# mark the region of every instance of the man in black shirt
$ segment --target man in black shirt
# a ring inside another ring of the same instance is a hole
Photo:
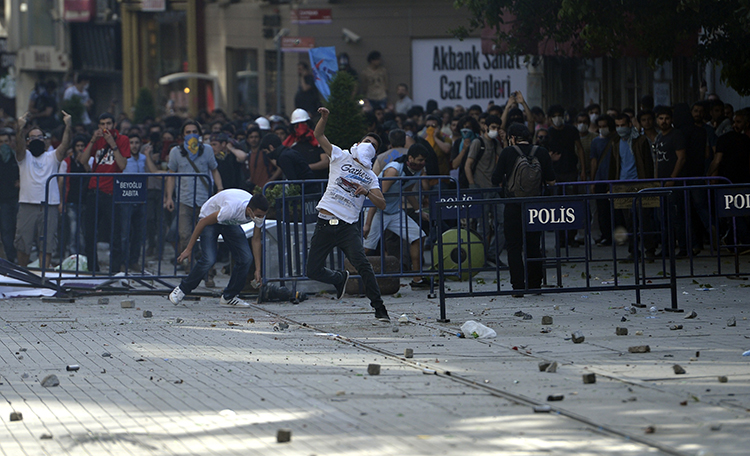
[[[553,105],[548,109],[549,123],[547,146],[553,163],[553,167],[557,182],[574,182],[586,180],[584,154],[579,132],[574,126],[564,124],[565,109],[560,105]],[[561,247],[568,245],[575,247],[579,244],[575,240],[576,230],[567,230],[567,238],[564,231],[560,231],[560,243]],[[577,194],[578,186],[568,186],[565,190],[567,194]]]
[[[504,210],[504,221],[505,243],[512,285],[514,290],[522,290],[526,288],[524,273],[523,244],[523,218],[521,204],[515,203],[507,203]],[[509,146],[501,151],[492,179],[494,185],[506,188],[508,176],[513,172],[518,153],[513,146],[517,145],[524,154],[528,155],[532,151],[531,134],[527,127],[519,123],[514,123],[508,128]],[[528,275],[528,289],[537,289],[541,287],[543,270],[541,261],[528,261],[528,259],[541,258],[541,231],[528,231],[526,235],[526,247]],[[555,185],[555,175],[550,157],[546,149],[539,147],[534,155],[539,160],[542,170],[542,176],[547,185]],[[504,190],[505,196],[514,197],[508,191]],[[516,293],[513,297],[522,297],[523,293]]]
[[[281,169],[286,180],[303,180],[314,179],[313,173],[301,153],[282,144],[280,138],[274,134],[270,134],[263,137],[259,146],[260,151],[266,154],[273,164]],[[305,189],[305,194],[318,193],[320,189],[319,184],[306,184]]]
[[[19,203],[19,169],[14,148],[13,131],[9,129],[1,129],[0,134],[0,240],[5,251],[5,258],[12,263],[16,263],[16,250],[13,244],[15,236],[17,215]]]
[[[684,135],[681,131],[673,128],[672,121],[672,109],[667,107],[660,107],[655,111],[657,124],[660,131],[655,140],[653,146],[657,162],[657,178],[663,179],[680,177],[686,161],[686,148]],[[677,237],[677,243],[680,250],[677,256],[682,257],[687,256],[687,248],[685,228],[685,217],[684,192],[680,190],[674,193],[669,206],[672,216],[674,231]],[[675,181],[666,181],[664,187],[671,187],[675,186]]]

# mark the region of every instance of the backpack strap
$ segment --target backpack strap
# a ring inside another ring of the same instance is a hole
[[[531,150],[529,154],[529,157],[534,157],[534,155],[536,151],[539,147],[538,145],[534,145]]]
[[[522,151],[518,145],[514,145],[512,146],[520,156],[525,157],[525,155]]]

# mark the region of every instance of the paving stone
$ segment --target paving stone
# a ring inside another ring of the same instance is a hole
[[[371,375],[379,375],[381,366],[378,364],[369,364],[367,370],[368,374]]]
[[[127,299],[129,300],[122,300],[121,303],[121,308],[134,308],[135,306],[135,300],[131,299]]]
[[[620,327],[616,327],[616,335],[619,336],[624,336],[628,335],[628,328]]]
[[[404,351],[404,357],[407,358],[413,358],[414,351],[410,348],[406,348]]]
[[[553,323],[553,318],[550,316],[543,316],[542,319],[542,325],[552,325]]]
[[[538,365],[540,373],[541,372],[543,372],[547,370],[547,369],[551,364],[551,362],[545,361],[540,361]]]
[[[573,343],[578,344],[584,342],[585,338],[585,336],[579,331],[575,331],[577,332],[572,333],[572,339]]]
[[[684,374],[686,373],[685,369],[681,366],[677,364],[674,364],[673,366],[673,370],[675,374],[679,375]]]
[[[718,379],[719,382],[722,383],[727,383],[728,381],[728,377],[726,376],[719,376]]]
[[[146,310],[144,310],[143,313],[143,317],[145,318],[149,318],[153,317],[153,315],[152,311]]]
[[[640,346],[632,346],[627,349],[631,353],[649,353],[650,351],[650,346],[648,345],[644,345]]]
[[[53,374],[52,374],[45,376],[41,383],[42,387],[55,387],[61,385],[57,376]]]
[[[556,373],[558,365],[558,363],[556,362],[552,362],[546,369],[545,371],[549,373]]]
[[[551,402],[552,401],[560,401],[564,400],[564,395],[548,395],[547,400],[547,401]]]
[[[594,373],[585,373],[587,374],[583,374],[582,378],[584,384],[592,384],[596,383],[596,374]]]
[[[287,443],[291,441],[291,436],[292,432],[291,429],[279,429],[277,432],[277,442],[280,443]]]
[[[21,421],[23,420],[23,416],[21,412],[11,412],[10,416],[10,420],[11,422],[16,421]]]

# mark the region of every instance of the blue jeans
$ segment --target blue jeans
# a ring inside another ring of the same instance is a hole
[[[18,201],[12,201],[10,202],[4,202],[0,203],[0,239],[2,242],[4,247],[7,260],[13,263],[16,263],[16,250],[14,246],[14,241],[16,229],[16,224],[18,209]]]
[[[245,285],[246,278],[254,258],[247,239],[240,225],[229,225],[213,224],[205,227],[200,236],[201,256],[186,278],[182,280],[179,287],[186,295],[196,288],[204,278],[216,261],[218,249],[218,237],[221,235],[233,258],[234,262],[229,282],[222,294],[225,299],[230,299],[236,296],[241,292]]]

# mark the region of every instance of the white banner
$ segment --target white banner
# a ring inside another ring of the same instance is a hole
[[[415,103],[424,107],[429,99],[438,101],[439,107],[462,105],[467,108],[471,105],[478,104],[485,110],[489,102],[504,106],[510,94],[517,91],[526,94],[528,72],[523,56],[491,55],[481,53],[481,39],[475,38],[461,41],[457,39],[421,39],[412,41],[412,96]]]

